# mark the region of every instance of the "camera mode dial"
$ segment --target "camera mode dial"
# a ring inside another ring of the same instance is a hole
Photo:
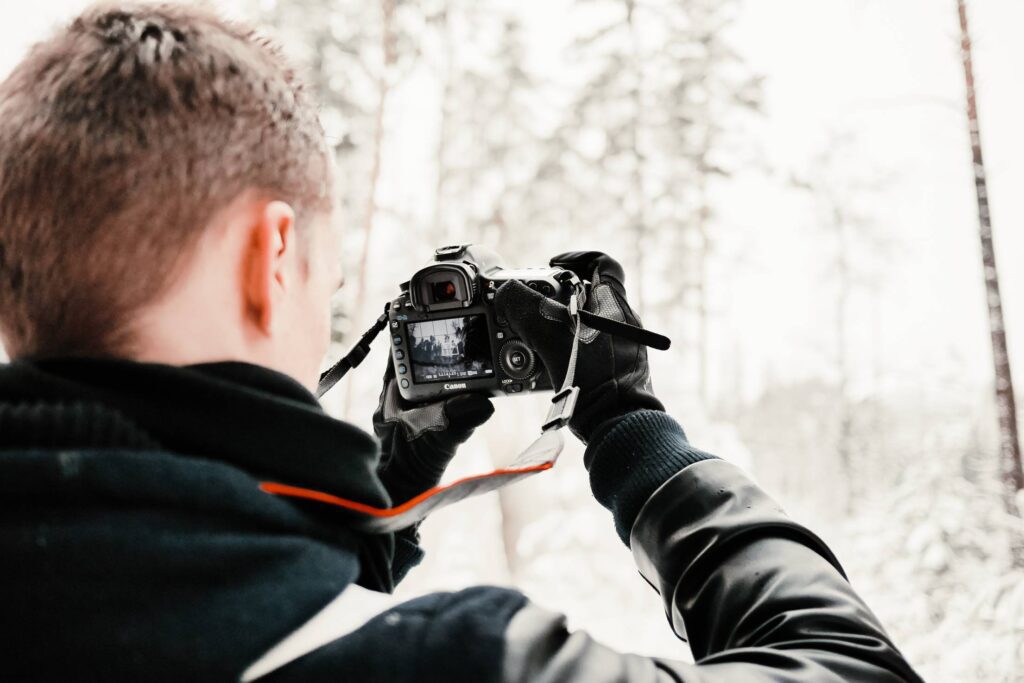
[[[536,366],[536,358],[534,352],[521,340],[515,339],[507,342],[502,346],[499,352],[499,361],[503,371],[511,378],[521,380],[527,379],[533,376]]]

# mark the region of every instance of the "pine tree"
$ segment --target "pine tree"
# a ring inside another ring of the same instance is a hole
[[[758,110],[760,81],[728,43],[728,26],[739,2],[703,0],[610,0],[580,3],[584,7],[601,6],[606,22],[578,39],[574,52],[584,76],[563,123],[549,139],[550,150],[537,178],[560,185],[558,204],[539,208],[555,215],[569,203],[575,223],[628,250],[622,256],[630,276],[630,295],[642,314],[646,308],[651,324],[667,324],[670,332],[698,331],[683,347],[694,350],[698,390],[708,403],[710,263],[716,217],[710,191],[716,182],[729,175],[730,129],[743,113]],[[680,301],[689,315],[680,317]]]
[[[668,164],[667,182],[662,186],[668,191],[689,194],[685,224],[679,230],[671,202],[667,202],[668,211],[657,214],[655,220],[667,223],[669,231],[677,235],[676,257],[684,261],[688,277],[679,282],[673,299],[687,301],[694,314],[697,332],[693,340],[697,358],[698,392],[705,406],[711,403],[709,382],[711,263],[714,257],[714,232],[717,217],[711,195],[714,184],[730,176],[736,163],[727,159],[736,138],[728,129],[739,124],[744,114],[760,111],[761,79],[751,71],[731,45],[727,33],[739,3],[710,0],[689,0],[668,4],[676,10],[662,14],[669,28],[666,34],[666,50],[656,55],[661,63],[654,73],[665,74],[665,82],[656,85],[660,98],[656,111],[663,112],[668,124],[659,126],[655,139],[658,149],[666,150],[675,159]]]
[[[434,234],[458,235],[470,241],[486,243],[503,254],[515,254],[517,259],[544,258],[543,245],[534,243],[537,234],[523,209],[528,204],[533,171],[536,167],[542,136],[535,124],[542,83],[525,65],[525,48],[522,24],[516,14],[499,12],[486,4],[466,8],[453,1],[446,12],[445,48],[447,65],[442,83],[442,119],[439,132]]]
[[[857,138],[851,131],[832,132],[819,153],[814,156],[805,175],[791,178],[792,186],[806,192],[816,207],[816,229],[826,240],[825,276],[833,293],[834,351],[831,363],[834,369],[837,419],[835,449],[843,479],[835,488],[843,493],[845,511],[850,512],[860,493],[860,482],[866,479],[866,453],[857,452],[858,411],[850,393],[856,365],[851,349],[852,334],[860,325],[851,324],[850,307],[858,292],[874,297],[879,293],[877,286],[882,275],[880,266],[890,246],[887,234],[879,230],[866,206],[876,206],[880,194],[889,181],[884,173],[871,168],[870,177],[855,170]]]

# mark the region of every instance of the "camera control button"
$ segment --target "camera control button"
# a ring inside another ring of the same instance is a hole
[[[522,391],[523,387],[522,383],[515,383],[504,386],[506,393],[518,393]]]
[[[408,373],[407,372],[407,366],[404,364],[400,364],[397,368],[398,373],[403,375]]]
[[[500,340],[505,338],[505,333],[501,331],[499,331],[495,334],[496,338]]]
[[[499,359],[501,368],[510,379],[517,380],[525,380],[533,375],[536,367],[536,359],[534,354],[525,343],[517,339],[513,339],[505,342],[499,353]]]
[[[399,360],[403,360],[405,357],[405,352],[401,349],[396,349],[394,353],[394,355],[395,359]]]
[[[408,379],[401,379],[400,384],[401,388],[405,389],[409,387],[410,384]]]
[[[394,335],[393,338],[393,343],[396,345],[400,345],[402,342],[402,337],[399,335]]]

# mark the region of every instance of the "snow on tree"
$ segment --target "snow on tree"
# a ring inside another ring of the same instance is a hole
[[[437,181],[433,231],[439,235],[462,235],[466,240],[487,243],[502,254],[515,254],[519,260],[547,256],[525,211],[542,138],[538,123],[543,105],[542,80],[530,71],[526,63],[522,21],[516,14],[500,10],[488,3],[451,2],[444,12],[444,64],[441,100],[442,117],[437,146]]]
[[[601,18],[582,25],[573,50],[579,78],[563,119],[547,139],[547,150],[534,182],[540,191],[532,197],[536,222],[547,227],[566,218],[586,228],[593,241],[616,245],[630,275],[630,298],[646,320],[685,340],[679,347],[693,354],[697,392],[707,404],[710,392],[707,379],[710,273],[716,217],[712,189],[715,183],[728,176],[735,162],[733,125],[744,113],[758,110],[759,80],[729,44],[728,29],[739,2],[604,0],[578,3],[581,10]],[[544,191],[553,184],[559,191]]]
[[[878,297],[879,283],[885,278],[886,254],[891,251],[899,226],[888,225],[882,230],[874,207],[878,206],[884,192],[893,182],[891,174],[876,168],[864,168],[858,157],[858,138],[853,132],[847,130],[830,134],[819,152],[811,159],[805,172],[793,175],[790,181],[794,187],[804,191],[813,207],[815,237],[824,238],[821,278],[833,292],[832,303],[834,353],[830,364],[834,370],[835,405],[837,425],[833,449],[840,465],[834,484],[836,496],[842,500],[844,508],[849,512],[856,504],[861,487],[872,481],[870,466],[872,446],[857,436],[870,432],[854,422],[874,417],[855,403],[854,372],[867,364],[853,359],[854,333],[871,323],[852,318],[851,304],[856,296]]]

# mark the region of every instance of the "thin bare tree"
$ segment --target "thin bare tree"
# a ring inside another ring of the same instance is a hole
[[[862,412],[851,391],[859,366],[863,365],[852,343],[856,333],[865,323],[851,320],[851,306],[856,299],[870,300],[877,311],[887,256],[892,249],[892,227],[882,230],[874,209],[893,180],[891,173],[874,165],[862,168],[856,161],[862,142],[852,130],[838,129],[830,132],[819,152],[814,155],[805,171],[790,178],[792,187],[805,191],[816,206],[815,228],[828,243],[823,275],[833,293],[834,350],[831,361],[835,374],[836,439],[835,448],[843,480],[840,490],[844,511],[852,512],[861,493],[862,484],[872,478],[864,458],[871,449],[866,447],[858,414]]]
[[[1021,512],[1017,504],[1017,498],[1024,485],[1020,444],[1015,401],[997,268],[986,174],[982,150],[973,65],[973,55],[967,15],[966,0],[957,0],[961,40],[961,55],[966,87],[966,109],[970,139],[979,221],[982,263],[994,367],[996,404],[999,418],[1000,451],[1006,510],[1019,517]],[[1017,534],[1014,541],[1013,558],[1015,566],[1024,566],[1024,535]]]
[[[380,41],[381,67],[375,78],[376,94],[371,151],[371,162],[369,180],[362,223],[363,240],[358,263],[358,273],[355,294],[355,309],[352,318],[357,324],[362,318],[366,296],[367,278],[370,250],[378,209],[378,189],[380,180],[385,132],[385,118],[388,101],[394,86],[392,71],[397,60],[395,25],[396,0],[380,0],[381,30]],[[343,412],[349,416],[353,397],[353,383],[347,382]]]

